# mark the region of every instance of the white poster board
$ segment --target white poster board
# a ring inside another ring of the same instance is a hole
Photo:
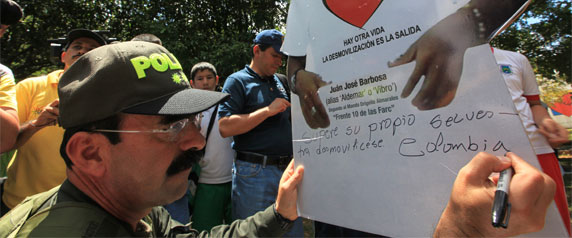
[[[306,1],[294,0],[289,13],[286,37],[283,50],[292,55],[306,55],[306,70],[318,73],[331,84],[320,88],[319,94],[332,124],[323,129],[310,129],[302,116],[298,96],[292,96],[293,150],[296,163],[304,164],[305,174],[300,189],[299,210],[303,217],[345,227],[388,236],[431,236],[441,213],[447,203],[451,188],[458,171],[476,154],[481,151],[502,155],[509,151],[514,151],[534,166],[539,166],[488,44],[468,49],[465,54],[460,83],[454,99],[448,106],[422,112],[410,104],[419,89],[418,84],[409,98],[400,98],[401,92],[415,66],[415,62],[391,68],[386,65],[400,55],[431,26],[463,5],[468,1],[447,1],[385,0],[377,7],[372,7],[371,17],[363,21],[344,19],[325,7],[327,1]],[[530,236],[566,236],[566,231],[553,203],[549,209],[545,229]]]

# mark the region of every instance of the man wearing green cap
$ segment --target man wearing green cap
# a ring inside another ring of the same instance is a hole
[[[165,209],[156,206],[170,203],[182,196],[186,191],[188,175],[192,164],[201,157],[200,149],[204,147],[205,141],[199,131],[197,114],[227,98],[228,94],[192,89],[177,59],[162,46],[145,42],[126,42],[102,47],[92,51],[77,60],[64,74],[59,82],[58,91],[60,96],[59,113],[59,123],[65,130],[60,152],[66,164],[67,179],[61,186],[29,198],[6,215],[0,222],[0,238],[12,233],[24,236],[160,236],[169,236],[179,233],[197,233],[171,219]],[[292,165],[284,177],[276,204],[246,221],[239,221],[227,226],[212,229],[210,235],[215,236],[279,236],[291,226],[289,221],[296,218],[296,185],[301,179],[302,168],[294,170]],[[23,221],[19,226],[14,226],[16,220]]]
[[[0,237],[29,237],[38,236],[61,237],[133,237],[137,236],[148,237],[279,237],[289,230],[297,216],[297,188],[302,179],[303,167],[295,168],[291,162],[281,177],[276,202],[264,210],[243,220],[238,220],[229,225],[221,225],[200,233],[171,219],[165,209],[159,206],[180,198],[186,189],[187,179],[191,166],[201,155],[200,150],[205,146],[205,138],[200,134],[197,114],[228,98],[227,94],[191,88],[177,59],[162,46],[145,42],[126,42],[101,47],[83,56],[62,76],[58,89],[61,101],[59,121],[65,132],[60,151],[66,164],[68,178],[61,186],[28,198],[0,219]],[[434,236],[512,236],[541,229],[548,206],[554,194],[554,181],[511,153],[502,158],[481,152],[460,172],[452,190],[451,198],[437,226]],[[511,184],[512,207],[511,226],[506,229],[494,229],[486,217],[490,217],[490,207],[495,188],[488,176],[494,171],[500,171],[511,166],[515,169],[514,180]]]
[[[57,87],[60,77],[79,57],[93,49],[106,44],[105,40],[97,34],[91,31],[83,29],[74,29],[68,33],[66,46],[61,54],[61,60],[64,65],[64,69],[55,71],[43,76],[25,79],[16,85],[16,96],[18,104],[18,115],[21,126],[16,142],[12,149],[18,149],[7,170],[7,179],[4,185],[4,192],[2,196],[2,203],[1,213],[4,214],[19,203],[27,196],[46,191],[61,183],[65,178],[65,166],[59,154],[59,145],[64,131],[56,125],[58,113],[58,98]]]

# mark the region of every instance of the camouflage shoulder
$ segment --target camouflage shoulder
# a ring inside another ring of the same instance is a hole
[[[91,237],[95,236],[102,237],[125,237],[131,235],[118,220],[100,208],[87,203],[77,202],[63,202],[55,205],[48,209],[42,210],[28,219],[21,229],[18,235],[29,237],[41,236],[58,237]]]
[[[47,202],[52,198],[59,188],[58,186],[48,191],[31,196],[26,198],[19,204],[11,210],[0,219],[0,237],[14,237],[18,234],[20,230],[27,220],[29,216],[39,209],[43,204]]]

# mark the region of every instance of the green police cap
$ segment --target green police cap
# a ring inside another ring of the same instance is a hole
[[[136,114],[157,115],[181,115],[197,113],[205,110],[229,97],[227,94],[204,90],[192,89],[186,77],[178,60],[162,46],[156,44],[138,41],[134,41],[108,45],[96,48],[81,57],[62,75],[58,87],[58,91],[60,99],[59,109],[60,111],[59,120],[61,127],[68,128],[82,125],[109,117],[120,112]]]

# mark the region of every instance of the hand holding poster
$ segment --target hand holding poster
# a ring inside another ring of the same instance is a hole
[[[289,72],[297,72],[293,88],[299,97],[292,97],[293,133],[293,150],[296,161],[304,165],[306,171],[300,194],[300,211],[303,216],[337,225],[389,236],[427,236],[431,234],[449,197],[452,184],[460,168],[480,151],[501,155],[509,151],[515,151],[533,165],[538,166],[537,162],[488,45],[470,48],[484,43],[525,1],[492,1],[495,7],[490,7],[491,1],[434,1],[393,0],[378,1],[329,1],[292,1],[288,17],[287,33],[283,48],[289,55]],[[555,209],[550,207],[545,229],[536,236],[565,235],[564,230]],[[513,10],[509,14],[494,9],[511,5]],[[355,5],[356,9],[345,11]],[[492,18],[485,17],[492,12]]]

